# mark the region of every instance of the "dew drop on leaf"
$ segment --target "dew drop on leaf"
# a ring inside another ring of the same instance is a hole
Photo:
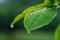
[[[29,34],[30,34],[29,30],[28,33]]]
[[[14,25],[12,23],[10,27],[13,28],[14,28]]]

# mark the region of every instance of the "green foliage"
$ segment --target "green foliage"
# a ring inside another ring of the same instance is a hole
[[[50,7],[52,8],[48,7],[44,7],[42,8],[37,9],[34,11],[29,12],[31,13],[26,14],[25,18],[24,19],[24,25],[28,32],[29,32],[36,29],[40,28],[48,24],[55,18],[57,14],[56,9],[55,7]]]
[[[45,2],[45,5],[49,6],[53,6],[55,2],[55,0],[45,0],[44,4]]]
[[[30,7],[24,10],[22,13],[15,17],[15,18],[11,24],[12,25],[13,25],[19,21],[24,17],[24,25],[27,31],[29,32],[33,30],[37,29],[49,24],[51,21],[52,23],[52,20],[56,17],[57,13],[56,10],[57,12],[56,7],[52,7],[55,5],[57,6],[59,4],[54,0],[45,0],[45,2],[41,4],[39,4],[35,6]],[[55,3],[55,2],[56,2],[57,3]]]
[[[58,27],[55,32],[55,40],[60,40],[60,24],[56,27]]]
[[[46,5],[43,4],[40,4],[33,6],[26,9],[20,14],[17,16],[15,18],[11,24],[11,25],[14,24],[22,19],[26,14],[30,13],[30,12],[43,7]]]
[[[60,0],[55,0],[55,4],[59,9],[60,7]]]

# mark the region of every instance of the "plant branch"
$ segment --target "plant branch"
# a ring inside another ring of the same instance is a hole
[[[60,8],[60,2],[56,1],[55,2],[55,6],[56,4],[57,8]]]
[[[55,0],[45,0],[44,3],[46,6],[53,6],[55,2]]]

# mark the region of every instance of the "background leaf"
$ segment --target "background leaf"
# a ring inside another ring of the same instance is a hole
[[[55,7],[47,8],[49,7],[44,7],[39,9],[38,9],[34,11],[32,11],[25,16],[24,21],[24,25],[28,32],[29,32],[36,29],[40,28],[48,24],[56,17],[57,13],[56,12],[56,8]]]
[[[55,38],[56,40],[60,40],[60,24],[56,27],[58,27],[55,32]]]

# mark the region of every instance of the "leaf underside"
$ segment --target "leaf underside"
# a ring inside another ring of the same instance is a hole
[[[44,7],[39,9],[38,9],[34,11],[29,12],[31,13],[26,14],[25,18],[24,19],[24,25],[27,31],[29,32],[33,30],[37,29],[49,24],[56,16],[57,15],[56,10],[56,8],[55,7],[47,8],[49,7]]]

